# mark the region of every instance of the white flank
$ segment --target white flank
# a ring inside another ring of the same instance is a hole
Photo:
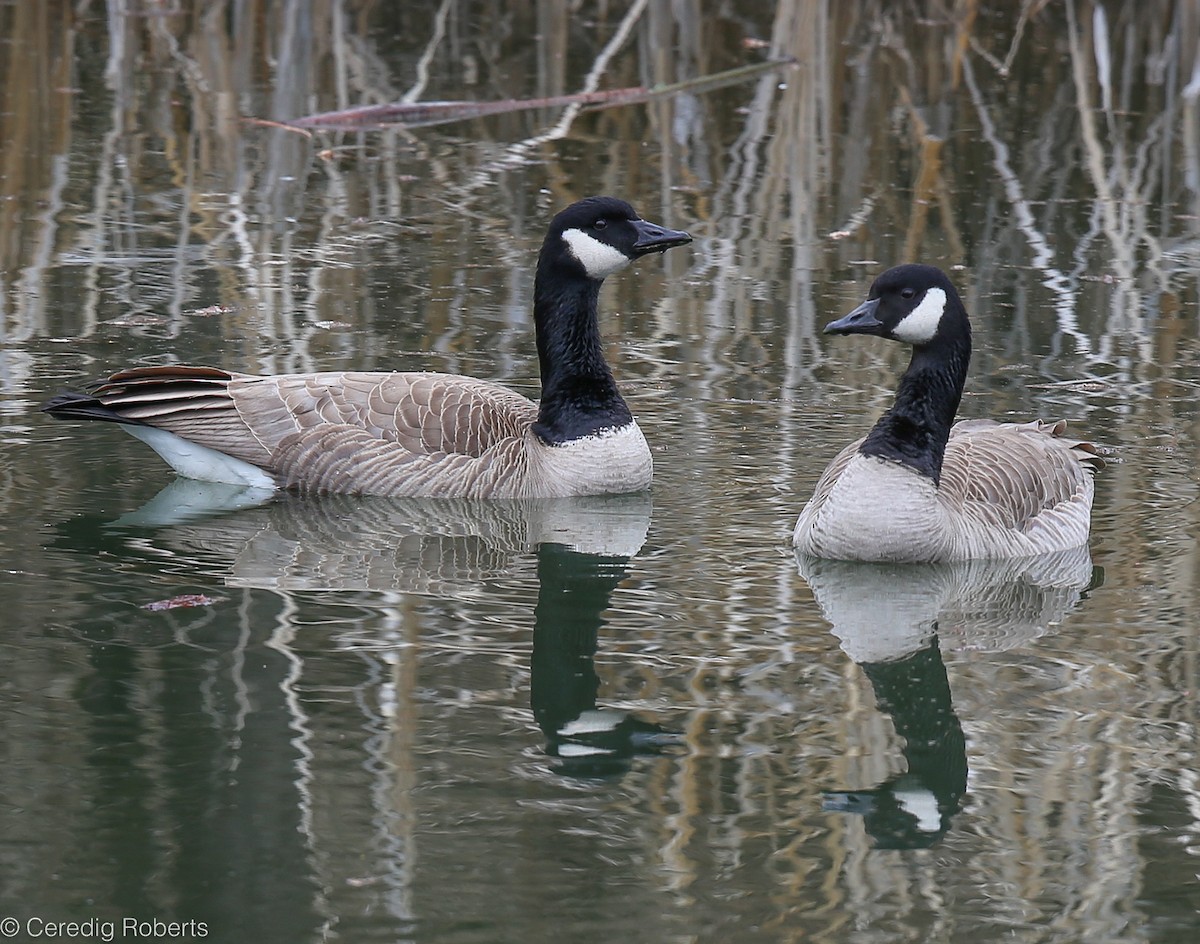
[[[578,229],[565,230],[562,236],[572,254],[583,266],[588,276],[593,279],[602,279],[622,269],[633,261],[621,251],[605,243]]]
[[[581,744],[569,742],[557,745],[556,749],[558,756],[565,758],[572,758],[594,756],[602,755],[606,756],[615,753],[612,750]]]
[[[272,489],[277,487],[273,478],[260,468],[244,461],[185,439],[171,432],[153,427],[122,424],[122,428],[145,443],[162,457],[179,475],[197,480]]]
[[[898,323],[891,333],[896,339],[912,344],[922,344],[931,341],[935,336],[945,309],[947,296],[944,290],[934,287],[927,290],[919,305]]]

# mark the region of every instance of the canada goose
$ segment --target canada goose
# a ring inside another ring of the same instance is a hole
[[[534,287],[534,320],[542,389],[540,404],[496,383],[435,372],[335,372],[254,377],[211,367],[177,366],[135,368],[113,374],[87,394],[65,393],[48,401],[42,409],[58,418],[113,421],[146,443],[182,476],[210,481],[327,493],[478,498],[560,497],[641,491],[651,485],[652,456],[602,354],[596,306],[602,280],[641,256],[689,243],[690,235],[643,221],[627,202],[609,197],[591,197],[572,204],[553,218],[539,254]]]
[[[866,436],[842,450],[825,470],[794,528],[793,543],[801,553],[820,558],[889,562],[921,562],[1020,557],[1077,547],[1087,543],[1094,489],[1091,472],[1103,465],[1093,444],[1064,438],[1064,422],[999,423],[989,420],[964,420],[952,426],[965,382],[971,351],[970,325],[963,304],[948,277],[936,267],[911,264],[888,269],[873,282],[866,302],[824,328],[826,333],[875,335],[913,345],[912,361],[899,382],[895,402]]]

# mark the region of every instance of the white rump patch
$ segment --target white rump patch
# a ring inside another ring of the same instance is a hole
[[[922,344],[931,341],[935,336],[945,309],[947,298],[946,292],[942,288],[932,287],[927,289],[923,298],[918,306],[897,324],[891,333],[896,339],[912,344]]]
[[[272,489],[278,488],[274,479],[259,467],[205,446],[193,442],[168,431],[152,427],[122,424],[122,428],[151,447],[181,476],[197,480]]]
[[[565,230],[562,236],[572,254],[583,266],[588,276],[594,279],[602,279],[622,269],[633,261],[621,251],[578,229]]]

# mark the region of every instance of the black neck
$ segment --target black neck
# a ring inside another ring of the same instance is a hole
[[[914,348],[912,359],[898,386],[894,404],[879,420],[865,439],[859,451],[864,454],[899,462],[939,483],[945,449],[965,384],[971,349],[970,335],[937,340],[933,344]]]
[[[567,275],[540,262],[535,283],[534,316],[542,389],[538,418],[532,429],[546,443],[559,444],[591,435],[602,429],[623,426],[632,421],[632,414],[620,394],[602,352],[597,310],[600,282],[583,276]]]

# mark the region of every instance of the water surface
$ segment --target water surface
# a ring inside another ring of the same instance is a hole
[[[0,177],[0,538],[4,789],[0,806],[0,916],[51,921],[190,920],[218,941],[845,941],[1192,942],[1200,928],[1200,801],[1195,772],[1200,611],[1197,298],[1200,281],[1200,4],[1047,4],[1029,17],[1005,5],[814,3],[600,5],[569,16],[556,5],[277,3],[0,6],[5,169]],[[601,299],[607,356],[655,452],[653,494],[601,501],[488,504],[250,497],[188,487],[119,430],[56,424],[36,411],[45,397],[129,364],[212,362],[243,371],[421,368],[469,373],[537,395],[530,305],[534,254],[554,210],[590,192],[613,192],[696,242],[610,279]],[[787,535],[821,468],[887,405],[905,353],[878,340],[821,337],[821,326],[859,302],[875,273],[908,258],[949,269],[973,315],[975,351],[964,416],[1061,417],[1104,449],[1089,555],[1026,567],[846,568],[796,561]],[[685,81],[776,56],[796,63],[738,84],[578,114],[544,108],[432,128],[305,134],[260,123],[371,101],[516,98]],[[202,606],[147,608],[189,594]]]

